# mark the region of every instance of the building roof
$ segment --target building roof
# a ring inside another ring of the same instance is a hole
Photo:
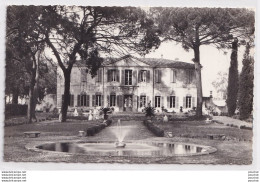
[[[177,59],[173,60],[160,58],[138,58],[131,55],[127,55],[119,58],[105,58],[102,64],[104,66],[112,64],[122,60],[126,60],[130,61],[134,59],[135,60],[142,62],[152,67],[163,67],[176,68],[193,69],[195,68],[194,64],[190,63],[182,62]],[[78,61],[75,63],[75,66],[82,67],[84,67],[86,62]]]

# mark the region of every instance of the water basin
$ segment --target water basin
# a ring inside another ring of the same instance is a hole
[[[214,147],[191,144],[180,143],[162,142],[151,142],[143,141],[141,142],[125,142],[126,146],[123,148],[116,148],[115,142],[91,142],[77,143],[67,142],[49,143],[36,146],[37,149],[51,151],[70,153],[82,154],[94,156],[122,156],[145,157],[151,157],[184,156],[198,155],[214,153],[216,150]]]

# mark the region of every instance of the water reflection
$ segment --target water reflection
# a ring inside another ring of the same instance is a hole
[[[175,143],[150,142],[131,143],[127,143],[126,148],[115,148],[115,144],[111,142],[90,142],[86,143],[58,143],[44,144],[37,147],[37,148],[45,150],[62,152],[73,153],[79,153],[91,155],[102,156],[153,156],[157,157],[164,156],[168,156],[183,155],[200,153],[206,151],[206,149],[198,146],[192,145],[183,144]]]

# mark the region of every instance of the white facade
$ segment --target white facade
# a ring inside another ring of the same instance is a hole
[[[71,75],[71,96],[70,107],[79,107],[87,110],[96,107],[113,107],[115,111],[119,112],[128,111],[140,112],[150,103],[159,113],[163,108],[170,112],[180,112],[181,107],[183,111],[192,110],[196,105],[197,91],[195,83],[194,65],[177,61],[160,59],[137,58],[129,56],[112,61],[105,61],[99,70],[96,77],[92,78],[90,74],[85,73],[86,67],[82,66],[77,66],[73,67]],[[57,101],[58,107],[61,107],[62,99],[62,95],[64,91],[64,79],[59,76],[57,80]]]

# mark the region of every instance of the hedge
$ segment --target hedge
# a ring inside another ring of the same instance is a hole
[[[103,123],[93,126],[89,128],[85,129],[85,131],[87,134],[87,136],[93,136],[97,133],[99,132],[106,127],[112,124],[112,120],[108,120],[104,123]]]
[[[16,116],[23,116],[27,115],[27,111],[28,107],[27,105],[13,104],[6,104],[5,107],[5,117]]]
[[[148,120],[144,120],[143,123],[149,130],[157,136],[160,137],[164,137],[164,130],[163,130],[156,126],[152,123],[147,121]]]
[[[252,130],[252,127],[244,126],[246,125],[242,125],[241,124],[240,129]]]

